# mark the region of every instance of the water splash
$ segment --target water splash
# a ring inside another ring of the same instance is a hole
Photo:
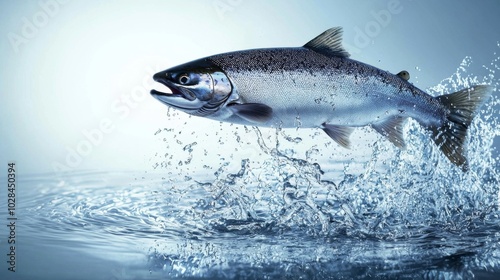
[[[152,170],[138,174],[88,173],[69,174],[58,179],[34,178],[29,182],[22,182],[32,190],[24,196],[21,213],[27,226],[22,232],[37,237],[40,243],[64,244],[88,255],[107,252],[98,258],[119,259],[134,253],[135,258],[147,257],[140,273],[118,268],[115,278],[123,279],[174,278],[289,278],[293,279],[356,278],[470,278],[477,275],[494,278],[500,273],[500,167],[496,141],[500,135],[498,81],[495,77],[499,59],[484,68],[487,73],[483,79],[468,74],[473,59],[466,58],[456,73],[429,91],[433,94],[449,93],[466,86],[481,83],[491,84],[495,90],[494,96],[485,104],[471,126],[467,144],[470,169],[466,174],[451,164],[431,142],[430,136],[415,121],[409,120],[405,126],[406,151],[401,151],[369,128],[357,129],[352,136],[356,140],[352,150],[341,149],[320,131],[304,129],[297,130],[263,129],[213,122],[195,117],[184,123],[172,121],[169,127],[156,131],[153,136],[166,147],[151,157]],[[180,115],[174,110],[169,110],[170,119],[177,119]]]
[[[447,161],[431,142],[430,137],[415,121],[410,120],[404,128],[408,149],[400,152],[379,136],[367,146],[370,150],[368,158],[361,156],[366,150],[344,154],[345,160],[339,160],[339,152],[324,159],[323,147],[331,149],[331,142],[325,142],[309,146],[302,138],[313,138],[317,143],[318,133],[309,131],[306,137],[290,136],[286,130],[247,128],[236,130],[237,144],[252,145],[259,148],[250,157],[241,157],[239,171],[230,170],[238,156],[238,151],[213,163],[219,167],[213,174],[214,180],[195,181],[190,187],[208,194],[193,205],[191,218],[210,234],[186,242],[186,247],[208,246],[210,250],[197,251],[197,261],[192,260],[193,249],[179,253],[156,250],[153,255],[156,260],[162,256],[178,262],[189,260],[180,272],[171,264],[168,269],[178,276],[197,276],[218,277],[229,271],[238,275],[240,267],[263,276],[274,277],[272,272],[261,274],[257,272],[269,265],[280,271],[277,275],[303,276],[342,271],[344,276],[363,277],[377,272],[362,270],[358,276],[352,269],[360,269],[358,263],[372,263],[386,267],[380,271],[391,271],[392,275],[418,275],[422,277],[471,277],[475,271],[500,271],[499,224],[500,219],[499,160],[494,142],[500,134],[498,119],[498,81],[495,77],[499,58],[495,58],[490,66],[483,66],[489,73],[481,79],[468,73],[472,63],[472,57],[466,57],[454,74],[428,91],[437,96],[477,84],[491,84],[496,93],[483,107],[471,126],[467,145],[471,171],[464,173]],[[231,246],[245,248],[245,252],[233,251]],[[344,259],[341,264],[333,261],[336,257]]]

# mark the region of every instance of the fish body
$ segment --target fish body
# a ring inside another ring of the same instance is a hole
[[[262,103],[272,108],[272,117],[265,122],[257,123],[243,119],[231,112],[229,108],[221,108],[221,115],[214,117],[218,120],[250,125],[288,127],[321,127],[325,123],[335,125],[356,127],[369,125],[396,116],[412,117],[428,125],[441,123],[445,116],[445,108],[437,101],[402,78],[372,66],[344,57],[326,57],[322,54],[306,48],[293,48],[259,49],[213,56],[208,59],[222,69],[232,81],[235,101],[243,103]]]
[[[370,126],[385,136],[398,147],[405,148],[402,127],[406,118],[411,117],[432,132],[434,141],[451,161],[466,170],[467,166],[463,145],[468,127],[478,108],[492,93],[488,86],[480,85],[448,95],[433,97],[408,82],[409,75],[405,70],[396,75],[352,59],[341,44],[342,29],[337,27],[327,30],[302,47],[257,49],[220,54],[193,61],[155,74],[154,79],[168,87],[173,93],[164,93],[152,89],[152,95],[165,104],[194,115],[232,123],[257,126],[289,128],[298,127],[323,129],[330,137],[342,146],[350,147],[349,136],[354,127]]]

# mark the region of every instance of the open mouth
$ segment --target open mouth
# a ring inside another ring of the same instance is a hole
[[[151,94],[156,97],[159,96],[180,97],[185,97],[185,96],[182,91],[177,88],[173,83],[166,79],[166,75],[162,73],[158,73],[153,76],[153,79],[161,85],[162,91],[158,90],[155,89],[151,90]],[[169,91],[171,92],[166,92]]]
[[[160,84],[159,87],[161,88],[153,89],[150,92],[156,99],[165,104],[171,106],[181,109],[195,109],[199,108],[199,103],[195,95],[188,89],[179,86],[168,80],[164,72],[161,72],[154,75],[153,79]]]

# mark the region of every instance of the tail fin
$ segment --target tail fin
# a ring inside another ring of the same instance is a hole
[[[468,161],[464,155],[465,151],[464,143],[466,138],[468,128],[481,105],[486,102],[491,94],[491,87],[487,85],[479,85],[453,93],[436,97],[438,101],[448,109],[447,116],[447,121],[440,127],[435,127],[431,128],[434,141],[451,162],[461,167],[464,172],[468,170]]]

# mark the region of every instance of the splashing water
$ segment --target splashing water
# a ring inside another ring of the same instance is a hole
[[[99,274],[94,279],[223,278],[271,279],[380,278],[445,278],[498,277],[500,273],[500,167],[498,151],[494,147],[500,133],[498,109],[500,104],[497,92],[500,84],[494,73],[499,69],[499,57],[483,68],[488,72],[482,79],[467,74],[473,59],[467,57],[452,76],[428,91],[435,95],[449,93],[479,83],[491,84],[495,92],[472,123],[467,141],[470,171],[465,173],[451,164],[431,142],[430,137],[415,121],[409,120],[405,126],[406,151],[401,151],[368,128],[357,129],[352,136],[354,148],[346,151],[333,143],[321,131],[304,129],[297,130],[261,129],[212,122],[197,118],[156,131],[155,136],[166,148],[150,158],[154,171],[138,174],[108,173],[84,173],[70,174],[57,179],[33,178],[22,183],[33,188],[25,196],[20,215],[26,217],[22,231],[37,237],[30,246],[55,245],[61,250],[76,250],[84,256],[64,259],[68,268],[72,262],[92,265]],[[45,249],[46,258],[36,261],[42,269],[50,264],[51,250]],[[171,109],[168,117],[175,120],[180,113]],[[98,256],[99,264],[91,262]]]
[[[161,268],[176,276],[231,277],[235,276],[262,277],[322,278],[333,275],[358,278],[371,277],[469,277],[500,272],[499,162],[492,143],[499,134],[498,113],[499,98],[493,95],[471,126],[468,139],[470,171],[465,174],[446,160],[431,142],[429,136],[415,121],[408,121],[405,133],[408,149],[400,152],[380,137],[365,149],[344,154],[348,159],[339,162],[339,151],[324,160],[313,157],[330,148],[328,143],[314,145],[304,152],[305,157],[298,156],[299,146],[308,146],[302,139],[309,137],[316,138],[317,134],[301,137],[293,137],[278,129],[274,134],[263,135],[265,129],[246,128],[245,140],[252,130],[255,134],[252,143],[264,157],[251,156],[242,160],[240,170],[233,173],[225,169],[234,162],[224,161],[215,173],[215,179],[192,184],[190,188],[203,194],[190,210],[190,219],[207,232],[200,236],[188,236],[184,246],[194,250],[172,251],[167,248],[155,248],[152,259],[168,259]],[[498,84],[493,71],[486,67],[490,74],[482,80],[466,74],[473,59],[466,57],[454,75],[429,90],[437,96],[477,84],[491,84],[497,92]],[[330,169],[323,169],[319,163],[335,165]],[[177,269],[174,263],[184,263],[182,270]],[[237,134],[237,143],[242,143],[241,136]]]

